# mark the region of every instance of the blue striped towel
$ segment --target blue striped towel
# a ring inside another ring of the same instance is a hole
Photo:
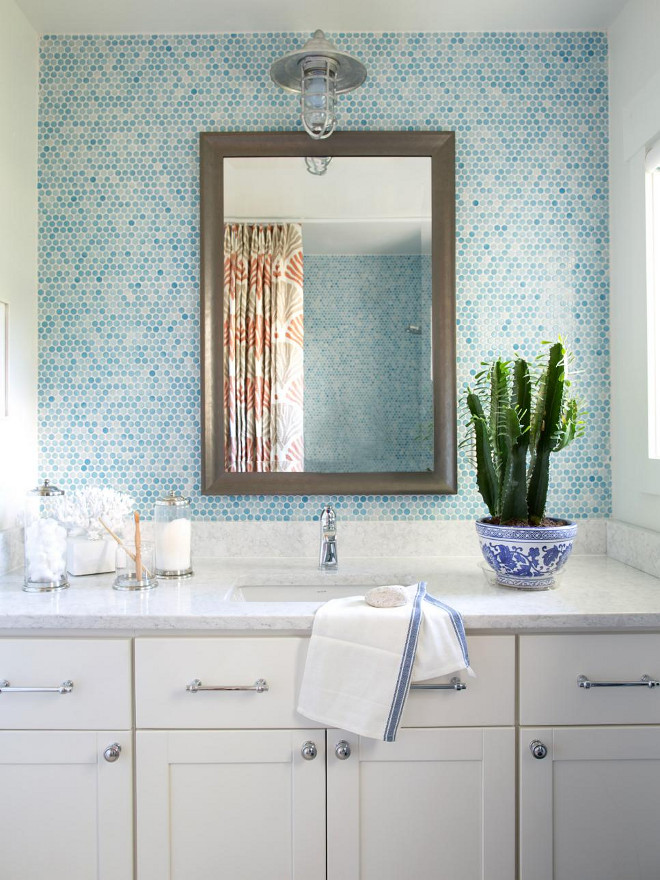
[[[379,740],[394,742],[412,681],[424,681],[464,669],[472,676],[462,618],[458,612],[427,593],[425,582],[407,588],[411,599],[406,605],[393,608],[373,608],[360,596],[331,600],[319,608],[315,617],[299,699],[298,713],[315,721]]]

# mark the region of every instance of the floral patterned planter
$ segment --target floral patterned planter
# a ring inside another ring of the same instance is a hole
[[[483,556],[488,564],[494,570],[498,584],[522,589],[535,590],[548,589],[554,585],[555,576],[564,566],[571,552],[578,525],[573,522],[553,527],[521,527],[493,525],[482,519],[475,522]]]

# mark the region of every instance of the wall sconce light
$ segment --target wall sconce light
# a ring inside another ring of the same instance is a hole
[[[288,53],[273,63],[270,70],[272,80],[286,91],[300,93],[302,121],[305,131],[314,139],[325,139],[333,133],[336,127],[336,96],[356,89],[363,83],[367,75],[366,67],[357,59],[347,53],[339,51],[325,36],[319,28],[301,49]]]
[[[305,163],[307,171],[314,176],[323,176],[327,171],[332,159],[331,155],[326,157],[305,157]]]

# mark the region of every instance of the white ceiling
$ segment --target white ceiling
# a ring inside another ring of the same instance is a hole
[[[244,0],[97,0],[15,0],[39,33],[176,33],[279,32],[310,32],[319,27],[331,32],[354,31],[473,31],[600,30],[607,29],[627,0],[406,0],[335,0],[331,4],[325,0]]]

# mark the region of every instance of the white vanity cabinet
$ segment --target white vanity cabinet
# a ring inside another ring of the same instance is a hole
[[[515,870],[515,762],[514,727],[515,638],[505,636],[470,638],[471,659],[481,673],[462,692],[451,689],[412,692],[396,743],[382,743],[316,725],[296,713],[296,701],[308,640],[281,638],[136,639],[136,664],[138,880],[201,880],[215,875],[252,880],[275,876],[280,880],[380,880],[460,878],[464,880],[511,880]],[[256,686],[263,678],[269,690]]]
[[[644,675],[660,680],[660,636],[647,634],[613,635],[524,636],[520,638],[520,880],[656,880],[660,875],[660,836],[657,829],[660,812],[660,687],[615,685],[621,682],[639,683]],[[592,687],[579,687],[578,676],[583,676]]]
[[[212,876],[258,880],[268,877],[296,880],[325,880],[325,730],[296,713],[296,702],[308,639],[286,638],[224,638],[145,638],[136,640],[136,725],[137,862],[139,880],[205,880]]]
[[[273,877],[288,880],[325,880],[325,732],[321,730],[137,731],[138,880],[207,880],[212,877],[254,880]],[[312,760],[305,759],[303,752],[316,755]]]
[[[0,853],[0,878],[11,880],[132,880],[133,854],[131,672],[130,640],[4,639],[0,641]]]
[[[327,731],[327,783],[326,778],[326,730],[137,731],[138,880],[204,880],[213,875],[247,880],[274,877],[290,880],[396,880],[407,877],[425,880],[455,877],[465,880],[512,880],[514,868],[514,804],[515,750],[513,728],[401,729],[396,743],[382,743],[332,729]],[[317,754],[310,760],[303,755],[311,749]]]
[[[0,880],[133,880],[133,739],[135,735],[136,880],[205,880],[213,876],[260,880],[268,876],[282,880],[512,880],[516,875],[516,774],[518,778],[519,880],[653,880],[660,878],[660,687],[649,687],[642,676],[660,681],[660,634],[543,635],[469,636],[470,656],[478,677],[460,676],[467,689],[412,690],[395,743],[382,743],[318,725],[297,714],[296,705],[308,642],[304,637],[142,637],[134,639],[134,720],[132,703],[131,639],[3,638],[0,646],[0,702]],[[516,715],[516,640],[519,690]],[[450,685],[450,675],[435,684]]]
[[[328,880],[442,880],[453,877],[462,880],[513,880],[515,868],[515,749],[513,728],[401,729],[395,743],[385,743],[335,730],[328,730],[327,820],[328,824]]]

